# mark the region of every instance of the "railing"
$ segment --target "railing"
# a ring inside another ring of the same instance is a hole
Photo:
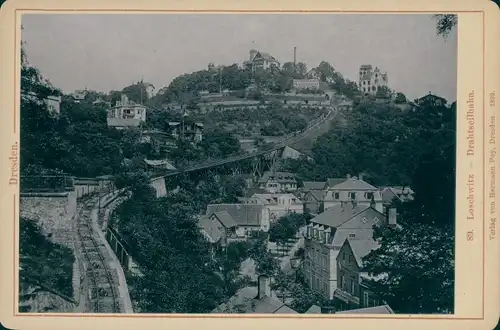
[[[20,176],[20,191],[24,193],[37,192],[65,192],[74,190],[74,178],[70,176],[55,175],[53,176]]]
[[[328,113],[313,121],[304,129],[297,133],[292,133],[286,136],[281,140],[270,148],[252,153],[242,152],[227,156],[226,158],[213,160],[205,160],[202,162],[195,162],[182,169],[171,171],[165,174],[159,176],[155,175],[150,178],[153,180],[162,177],[172,176],[184,172],[188,172],[222,165],[233,162],[267,154],[282,148],[288,145],[293,144],[304,138],[308,133],[312,131],[333,115],[334,113],[332,108]]]

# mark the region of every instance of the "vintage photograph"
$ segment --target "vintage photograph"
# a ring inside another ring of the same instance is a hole
[[[49,14],[22,14],[20,88],[19,313],[354,314],[454,314],[455,262],[456,123],[457,75],[457,14],[213,14]]]

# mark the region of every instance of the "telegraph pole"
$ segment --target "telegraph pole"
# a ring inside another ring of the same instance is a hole
[[[222,84],[222,67],[219,67],[220,75],[219,73],[220,78],[219,85],[219,93],[222,94],[222,86],[221,88]]]

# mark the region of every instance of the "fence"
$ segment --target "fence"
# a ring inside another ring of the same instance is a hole
[[[131,257],[130,252],[132,249],[124,239],[110,226],[108,226],[105,235],[108,242],[111,247],[115,253],[116,256],[123,267],[125,269],[129,270],[131,261]]]

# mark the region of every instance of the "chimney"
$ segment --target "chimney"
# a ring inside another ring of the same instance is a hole
[[[269,276],[264,275],[260,275],[258,278],[258,299],[262,299],[267,296],[267,297],[271,297],[270,280]]]
[[[296,65],[296,47],[294,47],[294,63],[293,61],[294,64],[294,68]]]
[[[363,174],[359,174],[358,176],[359,180],[363,180]]]
[[[397,224],[397,212],[396,208],[390,208],[389,210],[389,214],[388,221],[389,225],[393,226]]]

